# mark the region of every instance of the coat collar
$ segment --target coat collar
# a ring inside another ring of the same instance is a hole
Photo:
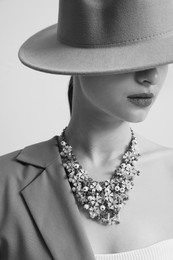
[[[79,211],[74,198],[68,181],[67,181],[65,172],[61,160],[57,144],[57,138],[56,136],[47,141],[27,147],[21,151],[17,158],[17,160],[25,164],[29,164],[37,167],[36,173],[33,178],[21,191],[21,195],[25,202],[51,254],[53,259],[70,260],[94,260],[95,258],[91,246],[85,233]],[[41,173],[38,175],[38,167],[41,167]],[[30,167],[33,175],[33,167]]]
[[[19,161],[29,164],[44,168],[46,167],[58,158],[60,161],[59,150],[58,152],[57,141],[57,136],[54,136],[54,137],[46,141],[31,145],[24,148],[18,156],[17,159]]]

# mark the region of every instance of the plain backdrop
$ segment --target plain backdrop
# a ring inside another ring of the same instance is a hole
[[[14,0],[0,0],[0,88],[0,155],[16,150],[20,149],[28,145],[46,140],[51,138],[55,135],[60,134],[62,130],[68,123],[70,118],[67,95],[67,89],[70,76],[56,75],[47,74],[30,69],[21,64],[17,55],[19,48],[24,41],[33,34],[42,29],[57,22],[58,16],[58,0]],[[141,123],[133,124],[133,128],[139,133],[152,140],[165,146],[173,147],[173,88],[172,84],[173,80],[173,68],[170,64],[168,75],[163,88],[155,104],[152,108],[146,120]]]

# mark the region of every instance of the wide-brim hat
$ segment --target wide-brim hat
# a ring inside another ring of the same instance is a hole
[[[19,51],[19,57],[22,63],[33,69],[54,74],[75,75],[90,75],[120,73],[147,69],[161,65],[173,63],[173,0],[74,0],[59,0],[59,14],[57,23],[37,33],[27,40],[21,47]]]

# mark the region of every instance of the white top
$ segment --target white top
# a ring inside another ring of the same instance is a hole
[[[173,260],[173,237],[172,239],[164,240],[147,247],[135,250],[127,251],[128,252],[123,252],[112,254],[95,254],[96,260]]]

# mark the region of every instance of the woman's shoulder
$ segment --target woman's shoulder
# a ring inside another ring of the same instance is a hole
[[[158,143],[140,134],[136,132],[135,134],[138,140],[138,144],[141,145],[144,152],[149,152],[150,150],[150,152],[158,150],[156,151],[164,151],[168,150],[170,151],[172,150],[173,152],[173,147],[168,147],[164,145]]]
[[[17,158],[20,154],[23,149],[21,149],[0,156],[0,180],[1,186],[4,179],[7,178],[8,174],[14,175],[16,171],[17,173],[20,166],[20,164],[17,159]]]
[[[57,158],[58,149],[56,143],[56,138],[54,137],[48,140],[29,145],[22,149],[0,156],[0,203],[1,207],[0,214],[0,231],[2,227],[3,228],[1,224],[8,226],[8,217],[11,218],[18,219],[23,209],[23,203],[21,203],[22,194],[23,190],[31,184],[43,173],[45,172],[46,167],[50,167],[52,162],[59,162]],[[8,211],[6,210],[8,204]]]
[[[23,180],[28,178],[27,173],[27,171],[31,173],[33,172],[33,175],[41,168],[45,168],[51,161],[55,160],[55,152],[57,148],[56,143],[56,137],[51,138],[51,139],[33,144],[27,146],[22,149],[5,154],[0,156],[0,186],[2,187],[4,183],[8,182],[12,182],[14,181],[18,183],[22,183],[22,179]],[[30,169],[33,168],[33,171],[29,171],[28,170],[29,168]]]
[[[172,175],[173,173],[173,147],[168,147],[161,144],[159,144],[137,133],[136,132],[136,136],[138,140],[138,144],[139,150],[140,153],[142,158],[140,159],[144,162],[146,162],[161,163],[161,164],[172,168]]]

